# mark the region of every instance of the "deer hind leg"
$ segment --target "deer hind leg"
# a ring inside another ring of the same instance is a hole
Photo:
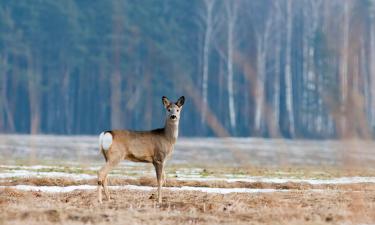
[[[166,173],[164,168],[163,167],[162,179],[162,183],[164,184],[162,184],[165,188],[167,184],[166,181],[167,181],[166,178]]]
[[[108,189],[108,175],[107,175],[104,180],[103,183],[103,187],[105,195],[107,200],[110,200],[110,195]]]
[[[156,172],[157,181],[158,187],[157,191],[158,193],[158,203],[161,203],[162,201],[162,196],[161,191],[163,180],[162,182],[162,177],[164,168],[163,168],[164,166],[162,162],[155,162],[154,165]]]
[[[102,189],[103,187],[107,200],[111,199],[110,198],[110,197],[107,185],[108,183],[108,174],[112,168],[118,164],[120,160],[112,161],[110,160],[99,170],[98,175],[98,200],[101,204],[102,202]]]

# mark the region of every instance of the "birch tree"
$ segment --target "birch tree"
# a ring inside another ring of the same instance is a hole
[[[37,134],[40,132],[41,114],[40,104],[41,98],[41,94],[40,90],[41,84],[41,73],[39,64],[36,62],[36,59],[31,59],[33,58],[31,54],[32,53],[28,53],[28,64],[27,73],[28,93],[30,109],[30,133],[33,134]]]
[[[290,134],[291,137],[295,136],[294,112],[293,101],[293,82],[291,66],[292,50],[292,39],[293,17],[292,4],[291,0],[286,0],[286,36],[285,65],[284,69],[285,77],[285,90],[286,111],[289,124],[288,126],[288,130]]]
[[[271,42],[273,51],[273,59],[274,73],[273,86],[272,111],[272,115],[269,126],[269,130],[271,137],[275,137],[279,136],[280,128],[279,130],[280,110],[280,88],[281,66],[281,56],[280,58],[282,42],[281,37],[283,34],[282,24],[284,21],[282,15],[281,1],[276,1],[274,4],[275,10],[273,14],[275,18],[273,24],[274,40]]]
[[[312,129],[317,129],[317,133],[321,131],[321,121],[322,123],[321,112],[322,102],[319,89],[319,84],[321,75],[318,72],[316,67],[315,56],[316,53],[315,48],[315,38],[318,31],[318,27],[320,23],[320,9],[322,2],[321,0],[308,0],[304,2],[303,9],[303,19],[304,23],[303,30],[303,44],[302,48],[303,54],[303,80],[302,78],[303,86],[303,92],[302,105],[304,108],[304,114],[302,114],[302,120],[305,127],[309,132],[312,132]]]
[[[343,2],[342,37],[341,45],[340,62],[339,68],[340,90],[340,120],[339,129],[342,137],[347,129],[347,121],[346,115],[348,96],[348,74],[349,42],[349,36],[350,20],[351,2],[352,1],[348,0]]]
[[[121,85],[122,81],[120,65],[121,63],[121,56],[120,45],[121,43],[120,38],[123,32],[123,20],[121,8],[121,1],[113,1],[113,32],[115,35],[112,42],[113,48],[114,67],[111,76],[111,83],[110,81],[111,89],[111,96],[110,100],[111,110],[111,128],[114,129],[122,127],[123,123],[122,119],[124,115],[122,113],[122,103],[121,99],[122,92]]]
[[[7,95],[8,71],[9,68],[8,63],[8,57],[6,53],[4,53],[4,57],[0,55],[0,66],[1,64],[0,73],[0,125],[0,131],[3,127],[3,129],[7,128],[10,132],[14,132],[15,131],[15,127],[13,115],[10,109],[8,101]]]
[[[238,1],[225,1],[225,5],[227,17],[227,64],[228,80],[227,84],[228,94],[228,100],[229,112],[230,124],[232,132],[235,132],[236,128],[236,112],[234,100],[233,81],[234,72],[233,63],[233,53],[235,46],[235,26],[237,22],[238,16],[238,5],[239,7]]]
[[[371,0],[370,17],[369,15],[370,20],[369,27],[370,25],[369,31],[370,37],[369,52],[370,50],[369,71],[370,89],[369,93],[370,103],[368,106],[370,109],[370,116],[369,116],[372,129],[374,129],[375,127],[375,0]]]
[[[214,23],[215,25],[214,16],[214,10],[215,0],[203,0],[204,10],[200,13],[201,19],[204,24],[204,29],[203,49],[202,56],[203,60],[202,67],[203,65],[202,76],[202,97],[203,99],[202,102],[201,125],[203,126],[207,111],[208,97],[208,88],[209,66],[209,60],[210,52],[212,44],[212,38],[214,30]]]
[[[266,101],[266,86],[267,64],[268,59],[270,52],[270,40],[272,28],[274,8],[273,4],[267,4],[267,2],[255,2],[251,1],[248,7],[251,9],[249,11],[252,24],[252,28],[255,41],[255,45],[256,57],[255,62],[256,74],[255,78],[253,82],[254,92],[253,96],[254,102],[254,132],[258,135],[263,135],[265,130],[265,125],[268,125],[265,123]]]

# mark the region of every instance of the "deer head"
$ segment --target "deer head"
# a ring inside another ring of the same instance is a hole
[[[179,123],[180,115],[185,99],[184,95],[180,97],[177,102],[174,103],[170,101],[167,97],[163,96],[162,99],[163,104],[166,110],[167,118],[167,122]]]

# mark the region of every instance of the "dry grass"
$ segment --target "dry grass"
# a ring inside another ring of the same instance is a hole
[[[307,183],[290,182],[281,184],[260,182],[191,181],[184,181],[169,177],[167,181],[167,186],[179,187],[184,186],[226,188],[259,188],[286,189],[291,191],[285,192],[263,193],[245,193],[219,194],[189,191],[174,191],[164,190],[163,204],[157,204],[154,199],[150,198],[151,192],[135,190],[111,190],[112,200],[106,201],[100,206],[96,201],[96,191],[78,191],[56,194],[41,192],[14,190],[11,186],[19,184],[41,186],[64,186],[88,184],[96,185],[96,179],[88,180],[77,180],[66,178],[17,178],[10,180],[0,180],[0,186],[10,186],[0,190],[0,225],[13,224],[17,225],[30,224],[156,224],[257,224],[290,224],[294,225],[309,224],[375,224],[375,183],[314,185]],[[374,176],[374,170],[349,170],[319,169],[273,169],[239,168],[208,168],[202,171],[207,174],[236,174],[255,175],[263,176],[280,174],[282,177],[286,174],[295,177],[325,178],[355,175]],[[148,176],[134,179],[125,179],[117,177],[110,177],[110,185],[130,185],[156,186],[155,177]]]
[[[130,190],[112,191],[113,200],[105,201],[102,205],[96,204],[96,191],[78,191],[60,194],[52,194],[37,192],[29,192],[17,191],[7,187],[0,192],[0,224],[118,224],[271,224],[320,224],[365,223],[370,224],[375,222],[375,191],[359,191],[353,192],[344,190],[316,192],[310,190],[256,194],[210,194],[201,192],[183,191],[178,192],[164,191],[164,203],[158,205],[150,196],[150,192]]]
[[[362,191],[375,191],[375,184],[371,183],[336,184],[311,184],[304,182],[269,183],[267,182],[251,182],[239,181],[235,182],[219,181],[188,181],[172,179],[168,179],[165,186],[168,187],[181,187],[185,186],[196,187],[223,188],[242,188],[265,189],[290,190],[298,190],[321,189],[333,190]],[[85,180],[77,180],[66,178],[19,178],[17,179],[2,181],[0,179],[0,186],[28,185],[41,186],[63,186],[82,185],[86,184],[91,185],[97,185],[97,179]],[[150,186],[156,187],[156,179],[152,177],[140,177],[142,178],[134,179],[110,178],[109,181],[109,185],[116,185],[114,186],[125,185]]]

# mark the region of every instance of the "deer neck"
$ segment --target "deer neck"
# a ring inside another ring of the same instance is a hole
[[[179,121],[173,122],[172,122],[167,119],[165,124],[164,131],[165,129],[165,134],[168,140],[169,140],[174,144],[176,142],[178,135]]]

